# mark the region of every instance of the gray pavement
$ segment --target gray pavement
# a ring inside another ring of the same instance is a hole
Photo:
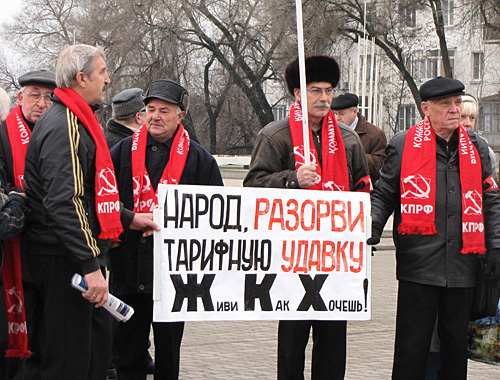
[[[209,380],[216,379],[276,379],[277,321],[236,321],[234,322],[191,322],[186,325],[181,351],[181,364],[180,379],[184,380],[205,379]],[[348,322],[348,356],[346,374],[346,380],[390,380],[392,364],[396,307],[397,282],[395,278],[395,259],[393,250],[377,251],[372,260],[372,319],[368,321]],[[500,367],[469,360],[468,378],[474,380],[489,380],[500,379]],[[305,378],[310,379],[310,365],[311,349],[310,344],[307,350]],[[148,376],[148,380],[152,380],[154,376]]]

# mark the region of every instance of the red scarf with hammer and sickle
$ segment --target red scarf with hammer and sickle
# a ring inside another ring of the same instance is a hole
[[[7,315],[9,347],[5,356],[21,358],[29,357],[32,353],[28,349],[27,327],[24,304],[24,296],[22,284],[21,255],[21,245],[19,236],[15,236],[14,238],[4,241],[4,257],[2,269],[2,274]],[[26,152],[29,140],[31,136],[31,131],[25,122],[22,114],[21,105],[16,105],[6,118],[6,125],[12,152],[13,162],[14,186],[24,190],[24,172]]]
[[[134,212],[151,212],[156,208],[158,203],[156,193],[153,188],[145,165],[146,157],[146,151],[148,132],[145,124],[133,134],[131,152],[133,184],[134,208]],[[175,135],[170,152],[169,160],[164,170],[161,178],[159,184],[178,184],[183,173],[189,150],[190,142],[190,137],[188,133],[180,123],[178,129]]]
[[[340,129],[334,116],[330,109],[328,113],[323,119],[322,130],[322,167],[319,163],[318,157],[313,143],[310,147],[310,162],[317,165],[317,182],[309,189],[318,190],[343,191],[349,191],[349,176],[345,148]],[[304,142],[302,122],[302,110],[299,102],[297,101],[290,107],[289,119],[289,123],[294,152],[296,169],[304,165],[305,161],[304,150]],[[357,191],[372,192],[370,177],[367,175],[359,180],[354,186]],[[309,127],[309,141],[313,141],[311,129]]]
[[[431,235],[437,233],[435,222],[436,185],[436,134],[427,117],[408,131],[405,140],[401,168],[401,215],[402,221],[398,228],[400,234],[414,234]],[[485,253],[484,227],[482,197],[482,167],[480,157],[465,128],[460,125],[458,129],[459,141],[459,163],[462,205],[462,236],[463,244],[462,253]],[[489,177],[484,183],[490,183],[493,179]],[[496,183],[487,190],[497,188]],[[440,189],[446,192],[448,189]]]
[[[123,229],[120,218],[120,203],[115,173],[113,164],[103,132],[95,114],[87,102],[71,88],[56,88],[53,93],[61,100],[83,125],[91,135],[96,146],[96,160],[95,186],[96,210],[101,231],[98,239],[112,239],[116,242]],[[71,122],[78,122],[74,120]]]

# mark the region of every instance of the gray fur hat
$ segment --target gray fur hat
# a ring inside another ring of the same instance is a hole
[[[113,118],[125,119],[134,115],[138,112],[144,109],[143,97],[143,93],[142,89],[138,88],[132,88],[123,91],[119,93],[112,98],[112,102]]]

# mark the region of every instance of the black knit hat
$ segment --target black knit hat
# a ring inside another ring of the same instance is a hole
[[[419,92],[422,101],[425,101],[434,99],[438,99],[461,95],[465,94],[464,89],[465,87],[461,81],[454,79],[446,77],[437,77],[426,82],[420,87]]]
[[[37,85],[46,87],[53,88],[57,87],[55,73],[51,71],[44,69],[39,69],[41,70],[36,70],[28,72],[22,75],[18,78],[18,82],[21,87],[28,85]]]
[[[339,81],[340,77],[339,67],[335,59],[332,57],[324,55],[317,55],[315,56],[310,56],[305,58],[306,83],[319,82],[328,82],[332,84],[332,87],[336,87]],[[291,95],[294,95],[294,88],[300,88],[299,67],[298,57],[287,65],[285,73],[285,77],[288,90]]]
[[[144,100],[144,104],[147,105],[151,99],[156,98],[160,99],[173,104],[179,105],[182,111],[187,111],[189,104],[189,96],[187,90],[179,84],[175,82],[170,80],[160,79],[152,82],[147,90]]]
[[[346,93],[333,98],[331,108],[334,110],[341,110],[353,107],[357,107],[359,103],[359,99],[357,95],[350,93]]]

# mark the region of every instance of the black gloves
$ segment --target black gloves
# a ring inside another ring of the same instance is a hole
[[[492,282],[492,283],[497,285],[497,287],[500,287],[500,249],[491,249],[487,251],[485,261],[484,270],[484,274],[488,276],[488,281]]]
[[[380,241],[380,237],[378,236],[373,236],[367,239],[367,244],[370,245],[377,245]]]

